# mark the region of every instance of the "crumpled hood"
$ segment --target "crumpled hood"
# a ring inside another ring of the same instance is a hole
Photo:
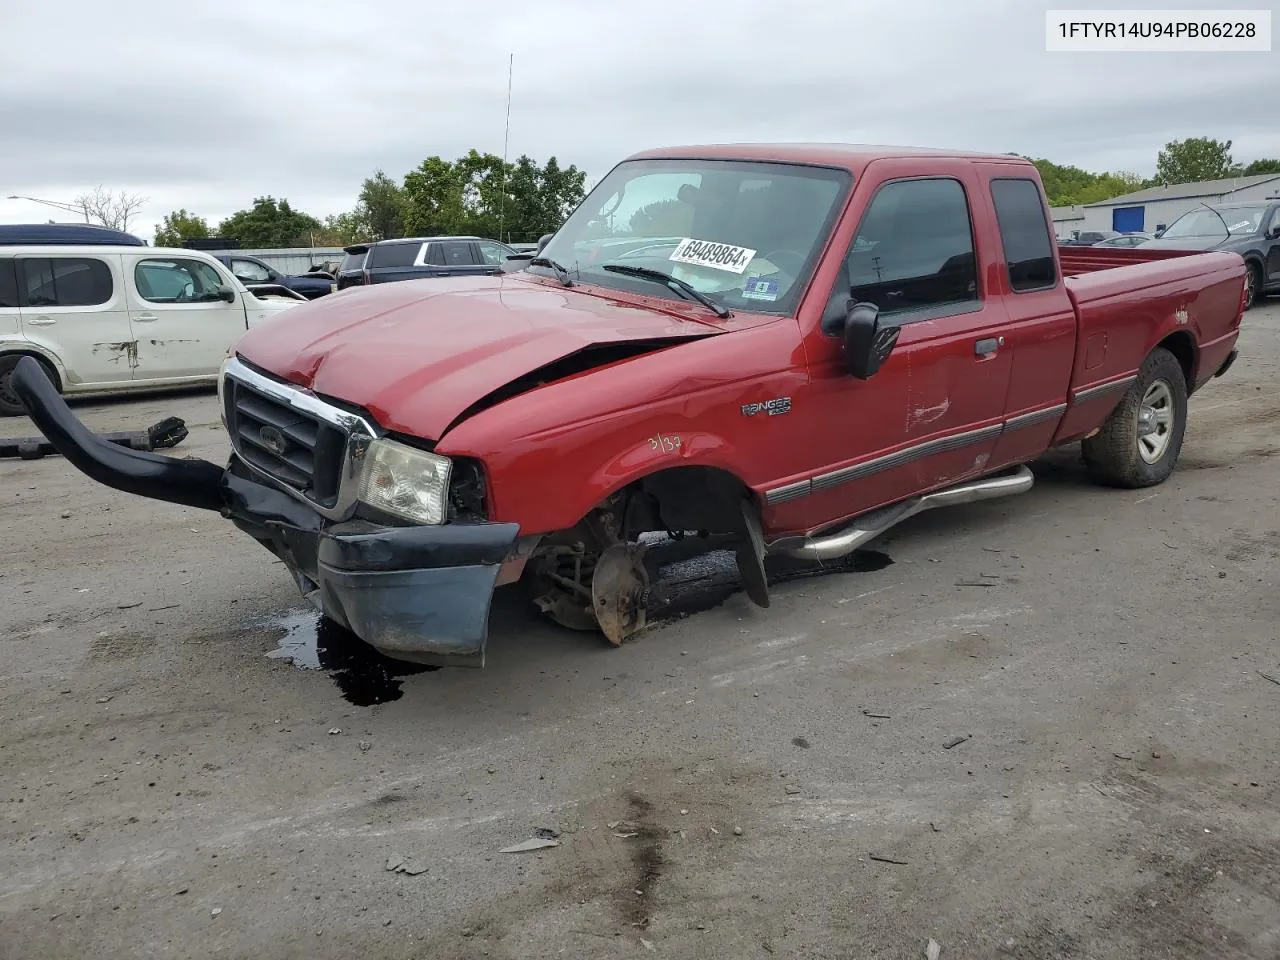
[[[383,427],[437,441],[459,414],[490,393],[547,364],[596,345],[703,337],[726,332],[714,325],[674,317],[658,311],[513,276],[402,281],[354,288],[291,308],[246,334],[236,345],[236,352],[250,363],[298,385],[366,409]]]

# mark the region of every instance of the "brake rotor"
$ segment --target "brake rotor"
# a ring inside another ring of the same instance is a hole
[[[612,645],[619,646],[630,636],[644,628],[646,621],[645,607],[650,584],[649,576],[643,561],[646,547],[639,545],[615,544],[604,551],[596,564],[592,581],[592,599],[596,620],[601,630]]]

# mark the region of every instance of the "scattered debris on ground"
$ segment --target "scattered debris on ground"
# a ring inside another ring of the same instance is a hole
[[[96,434],[100,439],[136,450],[151,451],[174,447],[189,435],[183,419],[169,416],[143,431]],[[17,457],[27,460],[39,459],[49,455],[57,455],[58,450],[42,436],[0,440],[0,457]]]
[[[516,853],[529,852],[559,846],[560,840],[542,837],[535,837],[501,849],[499,853]]]

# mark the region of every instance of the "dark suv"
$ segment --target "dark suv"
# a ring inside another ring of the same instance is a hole
[[[1269,198],[1260,201],[1204,204],[1192,209],[1175,220],[1154,239],[1141,244],[1140,249],[1175,249],[1191,251],[1221,250],[1238,253],[1244,258],[1248,271],[1246,281],[1246,306],[1251,307],[1266,294],[1280,293],[1280,199]]]
[[[336,283],[337,289],[366,284],[438,277],[475,275],[494,275],[509,271],[508,258],[515,255],[517,251],[503,243],[478,237],[437,237],[393,239],[344,247],[346,256],[339,268]]]

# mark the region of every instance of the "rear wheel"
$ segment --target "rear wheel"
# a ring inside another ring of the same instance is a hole
[[[1091,474],[1100,482],[1114,486],[1138,488],[1162,483],[1172,472],[1179,456],[1185,429],[1187,409],[1187,385],[1181,365],[1170,351],[1158,347],[1147,357],[1136,380],[1096,435],[1083,441],[1082,452]]]
[[[12,382],[13,372],[23,355],[19,354],[13,354],[0,357],[0,416],[22,416],[28,412],[17,395]],[[46,362],[39,358],[35,358],[50,381],[55,387],[60,389],[57,378]]]
[[[1253,307],[1260,298],[1263,282],[1261,265],[1251,261],[1247,267],[1245,298],[1245,309],[1247,310]]]

